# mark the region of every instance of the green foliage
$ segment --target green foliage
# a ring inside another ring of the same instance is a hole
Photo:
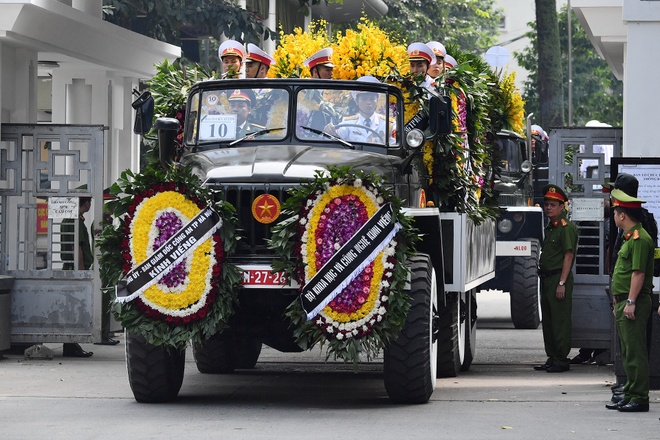
[[[197,0],[193,2],[178,0],[104,0],[104,11],[106,15],[106,20],[123,27],[141,32],[150,37],[176,45],[180,45],[182,35],[197,37],[212,37],[218,40],[223,33],[226,37],[248,42],[258,43],[261,37],[265,39],[276,39],[276,32],[267,28],[253,13],[238,7],[230,0]]]
[[[616,126],[622,126],[623,108],[623,83],[616,78],[607,64],[596,52],[576,17],[572,16],[572,27],[573,100],[573,125],[582,126],[588,121],[594,119]],[[539,114],[537,50],[537,34],[535,28],[535,23],[530,23],[531,31],[525,35],[531,39],[531,45],[522,52],[515,55],[520,65],[531,72],[524,85],[524,96],[527,112]],[[568,28],[566,7],[558,14],[563,80],[564,84],[568,84]],[[568,100],[568,88],[564,86],[564,98],[565,114],[567,114]]]
[[[388,33],[396,35],[403,41],[408,43],[417,42],[439,41],[446,45],[453,44],[468,52],[476,53],[484,51],[497,42],[496,37],[500,19],[501,11],[494,8],[495,0],[446,0],[441,2],[434,0],[384,0],[389,9],[387,15],[374,21],[379,27]],[[350,23],[348,27],[355,27],[355,23]]]

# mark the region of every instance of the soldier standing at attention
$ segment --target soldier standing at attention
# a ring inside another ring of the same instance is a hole
[[[223,72],[222,75],[222,79],[226,79],[239,78],[240,76],[242,66],[245,55],[245,51],[242,44],[234,40],[227,40],[220,45],[218,52],[221,59]]]
[[[535,366],[534,370],[544,370],[549,373],[556,373],[568,371],[570,367],[568,356],[571,349],[572,320],[572,300],[573,280],[572,267],[577,247],[577,228],[567,219],[564,207],[568,199],[564,191],[556,185],[550,184],[543,187],[544,201],[544,212],[550,221],[545,229],[545,239],[543,243],[539,266],[539,271],[541,282],[541,306],[543,317],[542,326],[545,350],[548,357],[545,364]]]
[[[651,312],[651,302],[654,260],[654,242],[641,224],[642,205],[645,201],[633,197],[618,189],[613,189],[611,194],[615,225],[623,231],[623,241],[617,257],[612,277],[611,290],[613,297],[614,313],[620,341],[622,361],[627,378],[623,391],[624,395],[623,400],[606,404],[606,408],[615,409],[621,412],[649,412],[649,370],[646,340],[647,322]]]

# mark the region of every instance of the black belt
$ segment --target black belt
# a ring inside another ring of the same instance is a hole
[[[538,271],[539,276],[543,278],[548,277],[555,275],[561,274],[562,270],[561,268],[559,269],[557,269],[545,271],[540,269]]]

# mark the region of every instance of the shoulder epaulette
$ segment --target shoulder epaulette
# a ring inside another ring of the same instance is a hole
[[[640,238],[639,230],[635,230],[633,234],[632,240],[636,240]]]
[[[561,219],[562,228],[563,227],[564,227],[568,225],[568,223],[565,219]]]
[[[346,120],[357,120],[359,116],[360,115],[353,115],[351,116],[347,116],[342,119]]]

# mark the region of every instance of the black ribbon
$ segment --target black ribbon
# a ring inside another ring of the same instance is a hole
[[[309,320],[313,318],[363,271],[391,241],[396,233],[401,227],[396,221],[391,205],[387,204],[379,209],[323,266],[302,289],[300,296],[301,302]]]

